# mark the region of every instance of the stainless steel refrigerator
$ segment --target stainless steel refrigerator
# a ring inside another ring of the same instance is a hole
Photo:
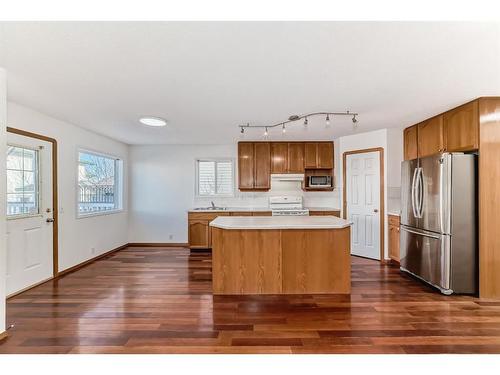
[[[460,293],[476,293],[478,284],[477,278],[478,256],[477,223],[477,156],[472,154],[444,153],[443,154],[402,162],[401,215],[400,242],[400,262],[401,270],[409,273],[438,288],[443,294]]]

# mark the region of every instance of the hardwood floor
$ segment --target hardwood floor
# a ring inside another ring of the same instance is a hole
[[[211,262],[209,253],[191,253],[186,249],[138,248],[134,246],[112,254],[58,280],[45,283],[8,300],[7,323],[16,325],[9,332],[9,337],[0,344],[0,353],[500,353],[500,301],[489,301],[467,296],[444,296],[399,272],[396,267],[360,258],[352,258],[352,295],[253,296],[213,297],[211,293]]]

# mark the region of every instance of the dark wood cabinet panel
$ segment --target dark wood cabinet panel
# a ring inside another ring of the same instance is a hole
[[[288,143],[282,142],[271,142],[271,173],[282,174],[287,173],[288,165]]]
[[[239,185],[239,189],[254,189],[254,143],[250,142],[239,142],[238,145],[238,167]]]
[[[443,122],[443,116],[437,116],[418,124],[418,129],[417,133],[418,137],[418,157],[423,157],[436,154],[445,151],[444,137]]]
[[[329,142],[321,142],[317,144],[317,168],[329,169],[333,168],[334,159],[333,161],[334,156],[333,143]]]
[[[396,262],[400,262],[400,217],[393,215],[388,215],[389,227],[389,245],[388,243],[389,251],[389,257]]]
[[[413,126],[409,127],[404,130],[404,160],[409,160],[416,159],[418,156],[418,125]]]
[[[254,157],[255,161],[254,178],[254,189],[270,189],[270,170],[271,166],[270,151],[270,143],[266,142],[258,142],[254,144]]]
[[[288,143],[288,173],[304,173],[304,143],[299,142],[295,143]]]
[[[451,152],[458,151],[467,151],[479,149],[479,124],[478,101],[476,100],[449,111],[444,114],[444,132],[446,141],[447,151]]]
[[[304,162],[305,168],[317,168],[318,160],[318,143],[316,142],[308,142],[304,144]]]

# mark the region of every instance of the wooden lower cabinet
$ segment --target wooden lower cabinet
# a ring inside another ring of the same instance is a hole
[[[218,216],[271,216],[271,211],[229,211],[227,212],[188,212],[188,241],[190,249],[208,249],[212,248],[212,229],[208,224]]]
[[[389,215],[389,255],[390,259],[396,262],[400,263],[400,217],[395,215]]]
[[[190,219],[188,222],[188,239],[190,248],[199,249],[208,248],[210,243],[209,222],[208,220],[204,220]]]
[[[213,228],[214,240],[212,256],[213,278],[213,294],[243,295],[248,294],[298,294],[323,293],[348,294],[351,290],[350,227],[339,229],[328,229],[258,230],[240,230]]]

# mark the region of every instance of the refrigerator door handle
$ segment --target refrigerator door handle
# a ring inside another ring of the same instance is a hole
[[[419,218],[423,218],[423,213],[424,193],[424,187],[423,174],[423,170],[420,166],[418,169],[418,186],[419,186],[418,190],[419,194],[418,211]]]
[[[441,237],[438,235],[432,234],[425,232],[423,232],[407,228],[408,227],[401,226],[401,229],[404,231],[418,235],[435,239],[438,239],[438,241]]]
[[[412,208],[413,214],[415,218],[418,218],[418,215],[416,209],[416,197],[415,193],[416,183],[416,175],[418,171],[418,167],[414,169],[414,171],[412,180],[411,191],[411,198]]]

